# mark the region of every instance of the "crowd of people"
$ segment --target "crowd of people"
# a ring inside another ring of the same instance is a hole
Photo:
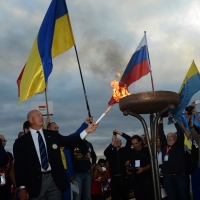
[[[59,133],[59,125],[55,122],[51,122],[48,116],[45,125],[42,114],[37,110],[31,110],[27,116],[27,120],[23,126],[23,131],[19,133],[13,147],[13,155],[5,150],[6,140],[4,136],[0,134],[0,200],[7,200],[13,199],[20,200],[105,200],[110,197],[113,200],[129,200],[131,196],[138,200],[154,200],[154,191],[152,178],[150,157],[148,144],[151,145],[151,141],[147,142],[145,135],[140,136],[136,135],[131,136],[115,129],[112,134],[111,143],[105,148],[104,153],[105,158],[98,159],[92,144],[86,140],[88,135],[93,132],[98,128],[98,124],[92,123],[92,117],[88,117],[78,129],[72,135],[64,136]],[[194,200],[200,200],[200,166],[199,162],[200,128],[196,125],[195,120],[200,120],[200,118],[195,108],[189,112],[185,110],[185,117],[175,120],[172,114],[168,112],[168,116],[176,128],[176,132],[164,134],[163,118],[161,117],[159,121],[157,135],[157,155],[160,178],[160,184],[166,195],[162,195],[162,199],[173,200],[192,200],[191,197],[190,185],[192,184],[192,192]],[[71,187],[78,185],[78,192],[72,192]],[[120,137],[126,139],[126,143],[123,147]],[[189,142],[189,146],[185,146],[185,140]],[[130,195],[132,191],[135,195]]]

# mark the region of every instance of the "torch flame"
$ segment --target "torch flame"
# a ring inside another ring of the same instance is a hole
[[[128,95],[130,95],[130,94],[127,89],[126,84],[125,84],[120,81],[119,82],[115,80],[113,80],[110,84],[110,85],[113,89],[113,97],[117,103],[118,102],[119,102],[120,99]],[[121,73],[116,72],[116,75],[117,73],[119,80],[121,75],[119,74]]]

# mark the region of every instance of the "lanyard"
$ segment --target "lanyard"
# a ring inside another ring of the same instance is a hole
[[[172,147],[168,145],[166,148],[166,154],[168,154],[168,153],[171,148]]]

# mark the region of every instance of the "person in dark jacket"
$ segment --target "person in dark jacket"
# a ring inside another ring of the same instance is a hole
[[[163,162],[161,170],[162,175],[163,173],[164,187],[166,191],[168,200],[187,200],[191,198],[188,196],[187,179],[185,163],[184,150],[184,135],[182,129],[170,113],[169,112],[169,116],[172,120],[178,132],[174,133],[167,133],[167,139],[164,133],[162,120],[161,122],[160,120],[159,127],[159,135],[161,139],[161,141],[165,141],[165,145],[162,151],[162,158]]]
[[[134,177],[134,193],[137,200],[154,200],[153,184],[152,179],[151,169],[149,149],[143,146],[143,142],[141,137],[137,135],[134,135],[131,139],[132,144],[133,148],[129,151],[126,164],[127,169],[131,169],[132,177]]]
[[[127,200],[129,199],[130,191],[130,187],[129,180],[127,176],[125,166],[127,155],[131,147],[131,137],[124,133],[118,130],[113,130],[114,135],[112,137],[112,143],[105,149],[104,154],[107,159],[109,163],[111,178],[110,186],[111,188],[111,196],[112,200],[119,200],[119,199],[123,200]],[[122,146],[122,142],[121,141],[115,134],[119,135],[126,139],[127,141],[125,147],[120,147]]]
[[[0,166],[3,166],[7,164],[8,160],[8,158],[5,148],[4,149],[6,141],[5,138],[4,138],[0,136]]]
[[[11,183],[12,185],[11,179],[11,177],[13,181],[13,178],[10,173],[13,165],[13,157],[11,153],[10,152],[6,152],[5,147],[7,142],[4,136],[2,135],[0,135],[0,199],[3,200],[9,200],[11,196]]]
[[[72,179],[72,182],[75,181],[78,183],[79,189],[79,194],[78,194],[74,192],[73,195],[73,199],[76,200],[91,200],[91,179],[92,181],[91,171],[89,170],[93,169],[96,164],[96,160],[97,158],[93,148],[92,144],[86,140],[83,140],[71,150],[71,156],[74,173],[71,179]]]

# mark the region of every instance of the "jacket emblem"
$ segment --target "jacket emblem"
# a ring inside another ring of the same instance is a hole
[[[57,149],[58,148],[57,144],[53,144],[52,147],[53,149]]]

